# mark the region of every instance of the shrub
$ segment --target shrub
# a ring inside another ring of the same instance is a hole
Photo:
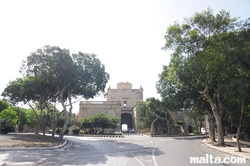
[[[154,133],[154,135],[161,135],[163,134],[159,132],[155,132],[157,133]]]
[[[198,130],[193,130],[193,133],[198,134],[199,133]]]
[[[123,133],[121,132],[109,132],[108,135],[123,135]]]
[[[177,125],[181,126],[185,123],[181,120],[178,120],[177,123]]]
[[[73,134],[78,135],[80,131],[80,129],[73,129],[72,133],[73,131]]]

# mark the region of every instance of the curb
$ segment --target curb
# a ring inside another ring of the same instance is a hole
[[[187,134],[182,134],[180,135],[149,135],[152,137],[180,137],[191,136]]]
[[[220,151],[225,153],[230,154],[233,156],[242,157],[248,159],[246,160],[250,160],[250,157],[238,154],[236,154],[236,153],[221,149],[209,144],[205,142],[207,140],[205,139],[201,142],[204,142],[202,143],[209,147]]]
[[[88,134],[85,134],[81,135],[74,135],[72,136],[85,137],[124,137],[124,135],[96,135]]]
[[[240,140],[239,142],[242,144],[244,144],[250,146],[250,142]],[[237,141],[236,138],[232,137],[232,140],[236,142]]]
[[[22,150],[48,150],[57,149],[65,146],[69,141],[65,139],[64,138],[64,143],[60,145],[52,147],[29,147],[15,148],[0,148],[0,151],[7,151]],[[1,163],[0,165],[1,166]]]

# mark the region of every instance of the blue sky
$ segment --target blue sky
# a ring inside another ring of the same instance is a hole
[[[216,13],[223,9],[230,12],[232,17],[239,17],[243,19],[250,17],[250,0],[244,0],[171,0],[80,0],[69,1],[61,0],[26,1],[11,0],[9,1],[0,1],[0,53],[1,61],[0,70],[1,74],[0,89],[1,93],[9,81],[21,76],[19,70],[21,63],[30,53],[43,46],[48,44],[70,49],[71,53],[75,53],[79,51],[83,52],[96,54],[106,67],[106,71],[110,74],[110,79],[106,87],[116,88],[116,84],[120,82],[132,82],[133,88],[138,89],[141,85],[144,89],[144,99],[151,97],[160,98],[156,93],[155,84],[158,79],[158,75],[162,70],[162,65],[167,65],[170,58],[170,52],[161,50],[164,45],[164,35],[168,26],[177,21],[181,23],[185,17],[190,17],[196,12],[200,12],[207,9],[209,5]],[[78,103],[74,105],[74,112],[78,112]],[[93,100],[107,100],[100,97]]]

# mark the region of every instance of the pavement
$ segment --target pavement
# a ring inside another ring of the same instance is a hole
[[[241,142],[241,148],[242,152],[238,152],[236,141],[233,137],[233,135],[228,135],[224,137],[225,145],[226,146],[220,146],[216,145],[216,141],[213,145],[209,139],[204,139],[203,142],[207,147],[215,149],[225,153],[231,154],[231,155],[240,157],[244,157],[248,160],[250,160],[250,142],[243,141],[239,141]],[[0,147],[0,151],[18,150],[31,149],[39,149],[43,150],[61,148],[67,145],[67,141],[65,138],[65,142],[62,144],[58,146],[52,147],[45,147],[23,148],[8,148]],[[4,165],[0,163],[0,166],[2,166]]]
[[[224,137],[225,145],[226,146],[218,146],[215,141],[215,143],[210,143],[212,142],[208,139],[204,139],[203,142],[205,145],[209,147],[220,151],[226,153],[233,155],[234,156],[247,158],[245,159],[250,160],[250,142],[242,141],[240,141],[241,145],[241,148],[242,152],[239,152],[237,146],[236,140],[233,136],[235,135],[228,135]]]

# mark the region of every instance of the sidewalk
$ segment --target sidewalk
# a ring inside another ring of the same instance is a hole
[[[209,140],[208,138],[207,140],[205,139],[204,138],[203,143],[209,147],[210,147],[223,152],[236,156],[240,157],[244,157],[248,160],[250,160],[250,142],[242,141],[240,141],[241,145],[241,148],[242,152],[238,152],[237,144],[236,143],[236,139],[233,138],[233,135],[229,135],[224,137],[225,145],[226,146],[217,146],[215,142],[215,144],[212,144]]]

